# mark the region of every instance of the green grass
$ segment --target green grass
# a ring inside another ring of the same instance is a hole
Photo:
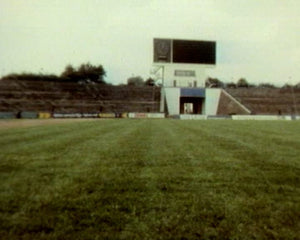
[[[300,122],[292,121],[232,121],[220,120],[198,121],[160,120],[100,120],[94,121],[0,130],[0,239],[250,239],[299,239],[300,233]]]

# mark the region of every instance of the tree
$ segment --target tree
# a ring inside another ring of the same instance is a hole
[[[18,73],[14,73],[7,75],[1,78],[3,80],[15,80],[40,81],[58,81],[59,79],[56,75],[52,74],[48,74],[44,75],[45,74],[26,73],[16,74]]]
[[[105,83],[104,78],[106,74],[106,73],[102,65],[94,66],[89,63],[85,63],[87,64],[82,64],[76,69],[71,65],[67,65],[64,71],[62,72],[61,77],[67,79],[73,80],[74,81],[87,80],[98,83]]]
[[[145,85],[143,78],[139,76],[134,76],[127,79],[127,85],[130,86],[141,86]]]
[[[73,75],[74,75],[74,74],[76,71],[72,65],[70,64],[66,66],[64,71],[61,73],[61,77],[63,78],[67,78]]]
[[[145,81],[145,85],[148,86],[155,86],[155,80],[151,78],[149,78]]]
[[[237,87],[239,88],[246,87],[246,88],[250,86],[249,85],[246,79],[244,78],[240,78],[237,83]]]
[[[290,84],[287,83],[285,84],[280,88],[285,89],[290,89],[294,87]]]
[[[206,81],[205,83],[206,87],[213,88],[222,88],[224,87],[224,83],[217,78],[211,78],[209,77]]]
[[[270,83],[262,83],[257,86],[260,88],[272,88],[272,89],[276,88],[275,85],[274,85]]]
[[[235,83],[233,82],[229,82],[231,83],[227,83],[226,86],[228,88],[236,88],[237,87]]]

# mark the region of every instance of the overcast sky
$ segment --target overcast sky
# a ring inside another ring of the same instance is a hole
[[[223,81],[236,81],[242,77],[253,83],[271,82],[277,85],[300,82],[300,0],[121,0],[0,0],[0,76],[14,72],[19,73],[26,72],[60,74],[68,63],[76,66],[88,62],[95,65],[102,64],[107,72],[106,81],[115,84],[126,82],[127,78],[133,75],[139,75],[145,78],[149,77],[153,56],[153,38],[170,38],[196,40],[212,40],[217,42],[217,66],[206,73],[212,77],[217,77]]]

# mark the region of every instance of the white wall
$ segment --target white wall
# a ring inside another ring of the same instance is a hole
[[[178,115],[180,112],[180,88],[166,87],[162,89],[164,89],[164,93],[167,104],[169,115]]]
[[[205,73],[206,69],[214,67],[213,65],[190,64],[182,64],[160,63],[156,63],[152,66],[160,66],[164,69],[162,70],[163,80],[163,86],[168,87],[174,87],[174,79],[176,82],[176,87],[194,87],[194,83],[196,80],[196,87],[205,87],[205,81],[207,77]],[[195,76],[176,76],[175,73],[176,70],[187,71],[193,71],[195,72]]]
[[[235,120],[290,120],[292,119],[291,116],[286,116],[270,115],[232,115],[232,119]]]
[[[217,113],[219,101],[220,99],[221,89],[209,88],[206,89],[205,105],[204,112],[203,114],[208,115],[216,115]]]
[[[183,114],[185,115],[181,115],[180,114],[179,119],[184,120],[206,120],[207,118],[207,116],[205,115],[197,115],[191,114],[193,115],[187,114]]]

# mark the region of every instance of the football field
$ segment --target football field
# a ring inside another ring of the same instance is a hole
[[[11,121],[0,121],[0,239],[297,239],[300,235],[300,121],[235,121],[227,120],[185,121],[165,119],[157,120],[147,120],[119,119],[103,120],[96,119],[85,121],[48,121],[29,120],[24,125],[24,120],[12,120],[13,127],[9,127]]]

